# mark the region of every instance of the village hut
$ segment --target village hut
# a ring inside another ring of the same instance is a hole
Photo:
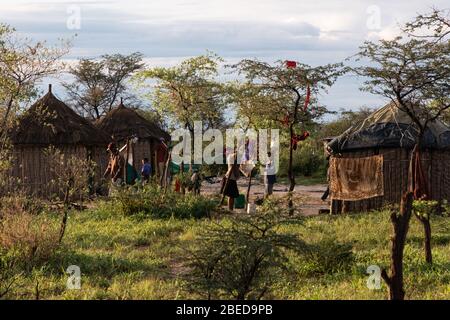
[[[331,213],[357,212],[380,208],[387,204],[399,203],[403,194],[407,191],[408,172],[410,155],[418,135],[417,127],[405,112],[396,107],[395,102],[392,102],[372,114],[366,119],[350,128],[328,143],[328,150],[331,154],[329,173],[329,178],[331,202]],[[422,167],[430,198],[439,201],[450,200],[450,128],[438,119],[429,124],[422,140],[420,154]]]
[[[141,166],[140,162],[145,158],[148,158],[153,168],[157,168],[158,158],[165,158],[167,153],[167,149],[161,147],[163,142],[167,145],[170,140],[170,135],[162,130],[158,125],[146,119],[140,115],[134,110],[125,106],[121,100],[120,104],[108,113],[96,123],[97,127],[110,136],[111,140],[116,143],[119,148],[127,143],[128,139],[137,138],[137,142],[133,145],[132,152],[132,164],[138,173]],[[165,154],[160,155],[162,149]]]
[[[44,152],[51,146],[60,150],[64,156],[74,156],[80,159],[91,159],[95,164],[95,174],[92,181],[86,184],[94,182],[98,187],[107,162],[106,148],[108,137],[87,120],[76,113],[64,103],[53,95],[50,84],[48,93],[38,100],[20,117],[10,133],[10,138],[13,148],[13,163],[11,174],[15,181],[9,188],[16,188],[32,195],[48,197],[59,191],[52,188],[53,174],[48,158]]]

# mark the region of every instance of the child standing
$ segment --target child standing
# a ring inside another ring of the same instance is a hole
[[[152,168],[148,158],[144,158],[142,161],[142,167],[141,171],[142,181],[144,183],[148,183],[150,179]]]

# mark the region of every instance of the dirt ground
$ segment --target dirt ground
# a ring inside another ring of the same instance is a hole
[[[328,185],[324,184],[317,184],[315,185],[296,185],[294,192],[294,201],[296,209],[296,214],[300,214],[305,216],[318,215],[320,209],[329,209],[330,204],[329,201],[322,201],[321,197]],[[254,202],[255,199],[264,197],[264,184],[260,181],[253,180],[250,193],[250,203]],[[201,189],[201,194],[218,194],[220,191],[220,182],[210,183],[206,181],[203,181]],[[273,197],[286,197],[288,190],[288,184],[276,183],[274,186]],[[242,177],[238,182],[238,186],[240,193],[246,195],[248,184],[248,179]],[[242,209],[238,209],[237,212],[244,210]]]

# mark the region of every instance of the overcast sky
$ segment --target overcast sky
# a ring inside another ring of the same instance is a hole
[[[427,12],[431,7],[448,8],[448,0],[387,0],[377,1],[355,0],[189,0],[137,0],[71,1],[57,0],[51,1],[0,0],[0,21],[14,26],[19,32],[36,39],[52,42],[61,37],[67,38],[77,34],[69,59],[84,57],[96,57],[105,53],[121,53],[142,52],[146,57],[146,62],[151,65],[173,65],[185,57],[202,54],[210,50],[225,58],[229,63],[248,56],[270,61],[289,59],[315,65],[338,62],[355,53],[359,45],[366,39],[389,38],[398,33],[397,25],[410,19],[420,12]],[[321,99],[332,109],[353,109],[361,106],[380,107],[384,101],[378,97],[359,92],[360,79],[346,75]],[[57,87],[59,96],[65,94]]]

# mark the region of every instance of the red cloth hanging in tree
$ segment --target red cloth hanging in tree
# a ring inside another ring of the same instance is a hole
[[[293,150],[296,150],[297,148],[298,143],[307,139],[310,135],[311,134],[307,131],[305,131],[300,135],[293,134],[292,138]]]
[[[281,121],[284,126],[288,127],[289,125],[289,123],[290,119],[288,115],[286,115],[282,121]]]
[[[420,154],[420,152],[417,147],[417,149],[413,152],[415,152],[415,169],[414,176],[415,186],[413,192],[415,200],[416,199],[421,199],[425,200],[429,198],[429,193],[428,182],[422,166]]]
[[[175,186],[174,191],[176,192],[180,192],[181,190],[181,184],[178,178],[177,178],[175,182]]]
[[[288,60],[284,63],[286,63],[286,67],[291,69],[292,68],[296,68],[297,64],[295,61],[292,61]]]
[[[306,111],[310,101],[311,92],[310,87],[308,84],[307,90],[304,106],[303,111]]]

